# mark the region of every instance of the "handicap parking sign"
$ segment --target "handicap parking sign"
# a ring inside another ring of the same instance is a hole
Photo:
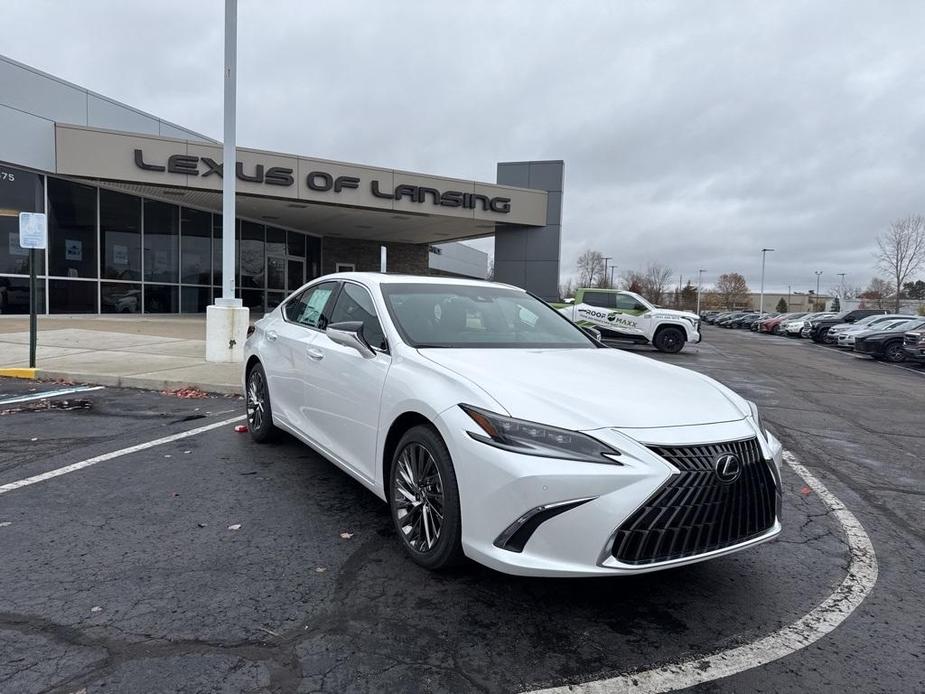
[[[47,218],[44,213],[22,212],[19,215],[19,225],[20,247],[30,249],[45,249],[47,245]]]

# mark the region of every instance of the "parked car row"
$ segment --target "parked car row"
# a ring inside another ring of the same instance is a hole
[[[755,332],[799,338],[808,338],[819,344],[832,345],[892,363],[911,361],[925,362],[925,317],[890,313],[883,309],[856,309],[837,313],[828,312],[762,313],[754,311],[721,312],[709,311],[700,314],[703,322],[727,328],[746,328]]]

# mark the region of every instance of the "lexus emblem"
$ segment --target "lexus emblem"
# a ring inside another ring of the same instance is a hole
[[[741,461],[736,455],[729,453],[725,453],[718,456],[714,462],[714,471],[716,476],[720,482],[727,484],[734,482],[738,479],[741,473],[742,467]]]

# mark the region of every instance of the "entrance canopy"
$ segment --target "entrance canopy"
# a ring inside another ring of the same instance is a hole
[[[423,244],[489,235],[507,225],[543,227],[547,221],[547,191],[447,178],[243,148],[237,148],[237,215],[326,236]],[[223,169],[221,145],[57,123],[55,127],[56,171],[60,175],[92,179],[107,187],[220,212]]]

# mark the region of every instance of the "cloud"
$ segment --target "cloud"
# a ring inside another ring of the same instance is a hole
[[[689,278],[706,267],[706,283],[725,271],[739,271],[757,288],[762,246],[777,249],[768,258],[767,289],[814,288],[816,270],[823,270],[822,288],[837,285],[842,271],[852,284],[865,284],[874,273],[873,238],[892,218],[923,210],[925,125],[925,50],[920,34],[925,8],[921,3],[612,2],[319,3],[267,1],[239,3],[239,142],[249,146],[460,177],[493,181],[496,161],[555,158],[567,161],[561,270],[569,275],[580,252],[590,247],[612,257],[622,271],[657,260]],[[11,57],[212,136],[221,138],[222,3],[30,2],[5,4],[6,50]]]

